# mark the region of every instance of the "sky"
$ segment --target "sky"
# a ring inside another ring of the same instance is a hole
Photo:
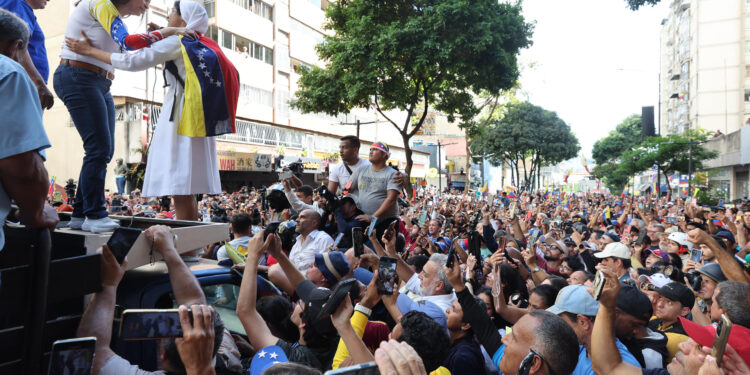
[[[557,113],[572,129],[581,143],[581,152],[589,158],[595,141],[603,137],[630,114],[640,114],[642,106],[654,105],[656,114],[658,108],[659,40],[662,20],[668,13],[669,0],[664,0],[655,7],[643,7],[637,11],[627,9],[625,0],[523,0],[524,16],[528,22],[535,22],[533,45],[521,53],[520,61],[522,65],[521,87],[527,94],[530,102]]]

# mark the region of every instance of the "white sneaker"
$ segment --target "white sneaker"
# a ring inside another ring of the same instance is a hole
[[[71,219],[68,224],[68,228],[77,230],[81,230],[85,220],[85,217],[72,217],[71,215]]]
[[[82,226],[82,230],[92,232],[94,233],[109,232],[113,231],[120,226],[119,222],[108,217],[98,219],[94,219],[86,218]]]

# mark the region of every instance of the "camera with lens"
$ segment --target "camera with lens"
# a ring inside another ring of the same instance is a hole
[[[702,288],[702,280],[701,275],[698,271],[694,270],[691,271],[686,273],[685,276],[692,290],[697,292],[698,291]]]
[[[510,302],[514,304],[514,305],[518,305],[519,308],[526,308],[530,305],[527,299],[524,299],[520,293],[516,292],[517,293],[513,293],[510,297]]]
[[[334,212],[338,207],[339,201],[335,194],[329,190],[327,188],[325,185],[320,185],[316,190],[317,193],[326,200],[326,205],[323,210],[327,213]]]
[[[226,210],[222,207],[216,202],[211,203],[211,222],[220,223],[225,223],[230,221],[230,218],[227,217]]]

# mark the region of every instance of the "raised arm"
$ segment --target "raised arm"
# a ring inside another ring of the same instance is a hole
[[[108,247],[104,245],[101,250],[101,269],[102,289],[94,295],[81,318],[77,332],[77,337],[97,337],[93,367],[93,374],[98,374],[101,369],[114,354],[110,346],[116,298],[116,289],[124,274],[127,264],[126,260],[120,266]]]
[[[257,266],[260,255],[265,251],[263,241],[263,232],[260,232],[251,239],[248,244],[247,262],[245,266],[237,303],[236,312],[247,334],[249,340],[253,347],[259,349],[270,345],[274,345],[278,342],[278,338],[274,336],[261,316],[256,309],[257,289]],[[273,237],[269,236],[267,240],[269,247]]]
[[[171,286],[177,302],[180,305],[190,306],[194,304],[206,304],[206,299],[204,294],[197,279],[192,272],[183,261],[175,248],[174,241],[174,236],[170,227],[162,225],[149,227],[145,232],[146,237],[153,245],[154,250],[160,253],[163,257],[168,269]]]
[[[470,323],[479,341],[491,356],[499,349],[502,344],[500,335],[492,322],[485,309],[480,306],[476,301],[475,297],[464,287],[458,263],[454,262],[453,267],[449,268],[444,266],[445,272],[453,286],[464,314],[464,319]]]
[[[269,240],[268,241],[267,250],[278,262],[278,263],[286,275],[288,280],[295,289],[299,284],[305,280],[304,276],[293,264],[283,252],[281,248],[281,240],[277,234],[273,233],[268,236]]]
[[[614,327],[615,304],[616,298],[620,288],[620,285],[615,274],[608,270],[604,270],[606,278],[604,289],[600,298],[600,306],[594,324],[591,340],[591,346],[595,350],[591,350],[592,366],[594,371],[598,374],[629,375],[639,375],[642,373],[641,369],[628,363],[624,362],[615,344]]]
[[[704,244],[710,247],[717,259],[722,271],[728,280],[741,282],[746,284],[750,283],[750,281],[742,268],[735,260],[734,256],[720,246],[718,244],[715,239],[714,239],[705,232],[699,229],[694,229],[688,232],[690,242],[691,240],[695,245]]]

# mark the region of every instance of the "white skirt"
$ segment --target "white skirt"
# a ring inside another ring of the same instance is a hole
[[[177,125],[167,119],[171,110],[165,106],[157,125],[149,151],[142,193],[143,197],[154,197],[174,195],[221,194],[221,189],[215,139],[214,137],[189,137],[177,134]],[[165,121],[161,120],[166,116]]]

